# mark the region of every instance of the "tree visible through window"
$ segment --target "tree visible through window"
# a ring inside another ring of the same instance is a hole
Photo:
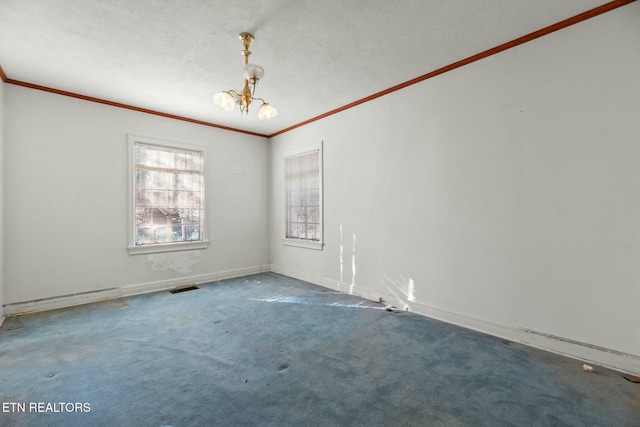
[[[204,222],[204,152],[183,148],[151,144],[135,141],[133,145],[134,167],[134,177],[135,219],[133,240],[136,246],[203,241]]]
[[[322,248],[322,168],[321,145],[317,145],[316,148],[308,148],[304,151],[289,155],[284,158],[286,198],[286,226],[285,239],[295,239],[319,244],[317,248]],[[293,244],[290,240],[284,244]]]

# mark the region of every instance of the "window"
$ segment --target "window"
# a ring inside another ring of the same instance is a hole
[[[130,159],[130,186],[132,193],[130,197],[131,228],[129,250],[131,254],[207,248],[208,244],[205,238],[204,183],[204,171],[205,153],[204,148],[189,145],[130,135],[129,139]]]
[[[284,160],[286,201],[286,218],[284,244],[322,250],[323,243],[322,192],[322,142],[311,146],[307,146],[293,152],[287,153]]]

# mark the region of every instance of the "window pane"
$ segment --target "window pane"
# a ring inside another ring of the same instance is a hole
[[[310,240],[319,240],[320,230],[320,166],[319,162],[320,156],[318,149],[301,155],[285,158],[285,181],[287,208],[287,218],[286,237]]]
[[[319,222],[319,208],[316,206],[307,209],[307,211],[309,218],[309,222],[314,224],[318,224]]]
[[[136,245],[203,240],[202,228],[204,187],[203,182],[203,152],[135,143],[135,211],[136,221],[134,241]]]

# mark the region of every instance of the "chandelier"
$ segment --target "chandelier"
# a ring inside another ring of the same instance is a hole
[[[250,45],[254,40],[254,36],[246,31],[238,35],[244,46],[242,53],[245,58],[244,75],[244,86],[241,91],[229,90],[218,93],[214,96],[214,103],[228,111],[232,111],[237,103],[240,107],[241,114],[248,114],[250,104],[254,101],[261,101],[262,103],[258,111],[258,115],[260,119],[270,119],[278,114],[277,110],[273,106],[266,102],[261,98],[254,97],[255,93],[255,88],[264,75],[264,70],[260,65],[249,63],[249,57],[252,52],[248,50]]]

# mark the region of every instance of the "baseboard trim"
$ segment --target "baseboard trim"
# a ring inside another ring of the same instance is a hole
[[[195,285],[227,279],[231,278],[251,275],[269,271],[269,265],[256,266],[223,271],[199,275],[195,275],[184,277],[159,281],[150,282],[130,285],[126,285],[120,288],[121,292],[121,297],[133,296],[147,293],[167,290],[172,289],[178,286]]]
[[[373,301],[380,302],[382,296],[367,289],[356,285],[330,279],[321,276],[317,276],[307,273],[290,269],[280,266],[272,264],[270,267],[271,272],[304,281],[337,291],[354,295]],[[390,305],[395,305],[399,302],[386,300],[385,298],[384,302]]]
[[[20,302],[4,304],[4,316],[19,315],[91,303],[125,297],[167,290],[180,286],[195,284],[202,284],[237,277],[245,276],[270,271],[270,265],[261,265],[256,266],[183,277],[172,279],[135,284],[100,290]]]
[[[27,301],[5,304],[4,308],[6,316],[20,315],[25,314],[84,304],[112,299],[120,297],[118,288],[110,288],[101,290],[71,294],[60,296]]]
[[[629,374],[640,376],[640,356],[635,355],[569,339],[524,328],[520,329],[523,335],[522,342],[528,345],[560,354],[570,357],[606,367]]]
[[[582,361],[587,363],[601,366],[634,375],[640,375],[640,356],[630,354],[537,331],[525,328],[505,325],[442,309],[415,302],[411,302],[410,311],[431,318],[504,339],[544,350]],[[401,308],[406,308],[405,302],[389,296],[381,295],[365,288],[275,265],[271,265],[272,272],[301,280],[331,289],[353,294],[374,301],[384,300],[384,303]]]
[[[5,304],[0,313],[4,312],[0,319],[0,326],[5,317],[78,305],[166,290],[180,286],[205,283],[266,272],[272,272],[321,286],[330,289],[355,295],[374,301],[380,301],[384,296],[363,287],[271,264],[262,265],[178,278],[123,286],[119,287],[15,303]],[[640,356],[630,354],[529,329],[500,324],[419,303],[413,302],[410,308],[412,312],[466,328],[569,357],[634,375],[640,375]],[[402,307],[403,301],[390,301],[386,296],[384,303]]]
[[[640,374],[640,356],[635,355],[565,338],[526,328],[505,325],[417,303],[412,303],[411,307],[412,311],[425,316],[508,340],[555,353],[591,364],[597,365],[635,375]]]

